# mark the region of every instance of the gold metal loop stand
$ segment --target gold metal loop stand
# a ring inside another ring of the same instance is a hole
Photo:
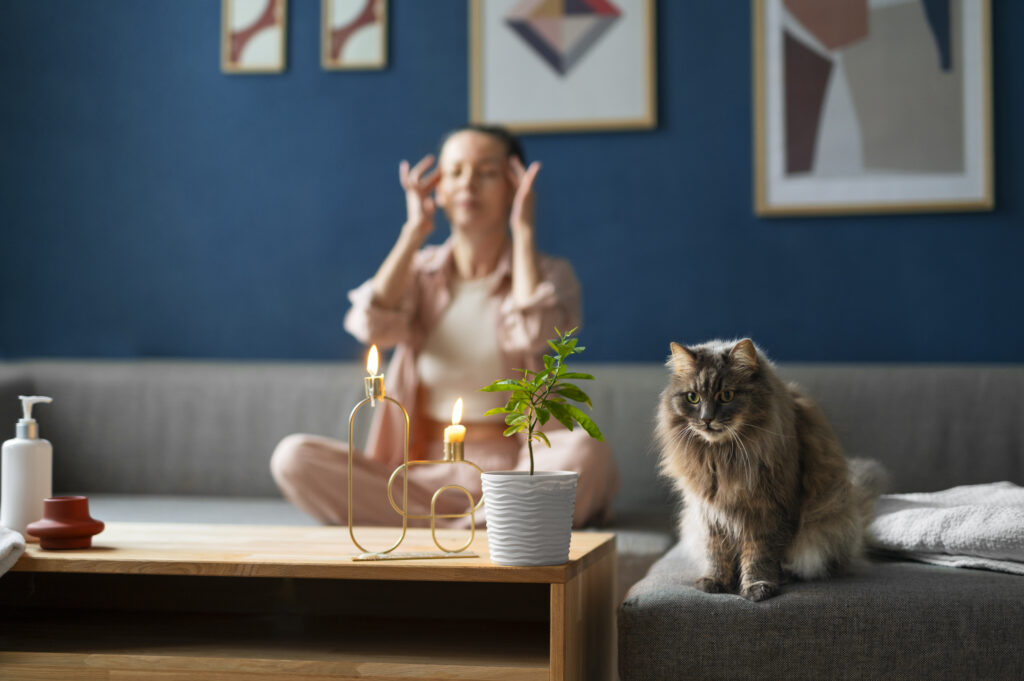
[[[385,555],[395,550],[404,540],[408,528],[407,515],[404,510],[408,508],[408,475],[404,475],[403,486],[402,510],[397,509],[402,517],[402,529],[400,537],[392,546],[375,554],[371,554],[355,537],[353,517],[354,498],[353,491],[353,462],[356,452],[354,445],[354,426],[355,418],[360,409],[369,402],[375,408],[377,400],[386,400],[394,404],[402,411],[405,421],[403,465],[408,465],[410,417],[402,404],[386,395],[382,375],[364,377],[366,397],[355,406],[351,412],[349,422],[347,496],[347,510],[349,534],[354,545],[366,555]]]
[[[408,509],[408,480],[410,467],[417,465],[470,465],[482,474],[482,469],[464,458],[464,442],[444,442],[444,460],[409,460],[409,417],[404,407],[398,401],[385,395],[383,376],[365,377],[366,398],[356,405],[349,418],[348,498],[348,528],[353,544],[363,552],[351,559],[358,561],[477,557],[476,552],[466,551],[475,539],[475,513],[483,506],[483,496],[474,504],[471,492],[463,486],[452,484],[441,487],[431,497],[430,514],[409,514]],[[393,403],[401,409],[405,419],[405,429],[403,463],[393,471],[388,481],[386,493],[391,506],[402,517],[402,531],[397,541],[387,549],[377,552],[370,552],[358,542],[354,534],[353,511],[354,504],[353,489],[354,423],[357,412],[368,402],[375,408],[377,400],[385,400]],[[430,520],[431,532],[434,543],[442,553],[424,552],[398,553],[394,552],[406,538],[409,519]],[[466,543],[455,549],[450,549],[443,546],[437,536],[436,521],[440,518],[452,519],[470,517],[470,537]],[[437,514],[436,507],[440,495],[450,489],[462,490],[469,501],[468,510],[461,513]],[[401,507],[394,501],[392,488],[394,481],[403,472],[402,500]]]

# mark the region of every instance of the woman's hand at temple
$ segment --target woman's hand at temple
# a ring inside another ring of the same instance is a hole
[[[509,221],[513,242],[512,291],[513,298],[519,305],[526,305],[530,299],[540,280],[538,260],[534,237],[535,227],[534,221],[535,197],[533,185],[541,166],[539,162],[532,162],[527,169],[517,157],[512,157],[509,162],[509,177],[515,192],[510,213]]]
[[[515,193],[513,199],[510,215],[510,225],[514,238],[520,230],[532,230],[534,226],[535,195],[533,191],[533,184],[541,166],[540,162],[535,161],[526,169],[518,158],[514,156],[509,159],[509,177]]]
[[[440,179],[440,174],[437,168],[430,170],[435,160],[433,155],[427,155],[411,168],[407,160],[401,161],[399,169],[401,187],[405,191],[407,210],[407,219],[402,231],[410,230],[421,242],[434,230],[434,217],[436,210],[436,204],[432,195]]]
[[[412,264],[415,253],[434,229],[434,216],[436,212],[436,203],[432,195],[440,179],[438,169],[429,170],[435,161],[433,155],[428,155],[410,168],[408,161],[402,160],[399,167],[400,182],[406,196],[407,218],[396,242],[373,278],[373,298],[376,304],[389,309],[397,308],[412,280]]]

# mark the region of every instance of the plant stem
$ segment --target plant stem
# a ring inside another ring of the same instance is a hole
[[[561,364],[561,356],[556,358],[550,380],[546,382],[545,394],[541,396],[539,401],[535,401],[535,394],[530,396],[531,408],[531,413],[536,414],[536,409],[541,406],[549,394],[557,379],[558,375],[558,370]],[[530,475],[534,476],[534,468],[533,435],[538,422],[538,417],[534,416],[530,421],[528,428],[528,446],[530,457]]]

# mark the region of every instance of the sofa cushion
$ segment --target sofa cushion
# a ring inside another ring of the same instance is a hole
[[[282,498],[154,495],[88,494],[91,517],[106,522],[185,523],[210,523],[214,524],[311,526],[320,525],[317,521]]]
[[[889,678],[926,679],[1021,679],[1020,647],[1024,616],[1024,577],[994,572],[939,567],[909,562],[875,560],[858,563],[847,575],[826,581],[801,582],[785,585],[781,595],[758,604],[733,595],[708,595],[691,586],[698,575],[678,544],[652,568],[648,576],[633,586],[618,612],[619,669],[622,680],[830,678],[835,679]]]
[[[883,464],[891,475],[891,492],[929,492],[961,485],[1009,480],[1024,485],[1024,367],[1012,366],[950,365],[790,365],[779,367],[783,378],[797,383],[821,405],[839,437],[848,456],[874,458]]]
[[[54,489],[105,493],[230,496],[278,496],[278,491],[270,474],[269,459],[276,444],[289,433],[306,432],[347,439],[348,412],[362,398],[364,370],[355,363],[300,363],[169,361],[90,361],[50,360],[9,365],[8,372],[27,372],[32,378],[34,391],[55,398],[40,418],[40,434],[54,444]]]

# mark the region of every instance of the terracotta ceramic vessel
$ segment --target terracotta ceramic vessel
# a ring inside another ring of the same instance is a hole
[[[28,525],[27,533],[40,538],[41,549],[78,549],[91,547],[92,536],[101,532],[105,528],[104,523],[89,517],[88,498],[83,496],[50,497],[44,500],[43,518]]]

